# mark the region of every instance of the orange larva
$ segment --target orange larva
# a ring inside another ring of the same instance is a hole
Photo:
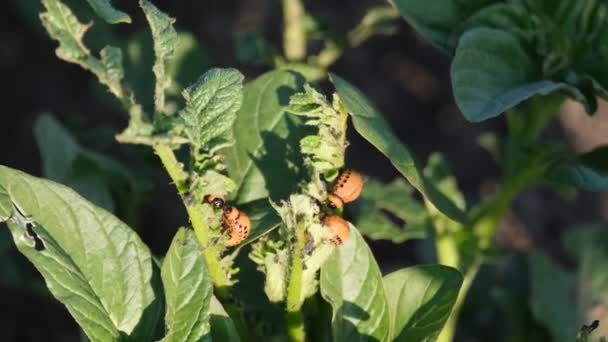
[[[240,211],[236,208],[232,206],[227,205],[223,208],[224,213],[223,211],[224,220],[227,221],[232,221],[236,220],[239,216],[240,215]]]
[[[230,247],[236,246],[244,240],[248,235],[250,231],[251,223],[249,218],[247,214],[233,207],[228,207],[229,209],[225,209],[224,214],[224,221],[223,226],[224,232],[228,233],[230,238],[225,244],[225,246]]]
[[[205,197],[205,201],[213,206],[214,208],[219,209],[225,206],[225,198],[221,195],[208,195]]]
[[[331,229],[335,234],[331,239],[334,244],[339,245],[348,239],[350,231],[349,227],[348,222],[339,216],[326,216],[323,220],[324,225]]]
[[[331,192],[328,196],[327,201],[328,206],[333,209],[337,209],[342,207],[346,203],[352,202],[358,198],[363,188],[363,180],[360,173],[351,169],[344,169],[339,175],[333,184]]]

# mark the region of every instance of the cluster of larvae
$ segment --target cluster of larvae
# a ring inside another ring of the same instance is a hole
[[[217,195],[209,195],[204,199],[207,203],[211,204],[214,208],[223,210],[223,215],[222,232],[229,235],[229,240],[225,241],[225,246],[230,247],[236,246],[244,240],[250,232],[251,224],[250,220],[247,214],[233,206],[227,205],[223,196]],[[351,169],[345,169],[339,175],[332,185],[332,189],[327,198],[327,206],[332,209],[339,209],[343,207],[345,203],[351,202],[357,199],[361,193],[363,186],[363,180],[360,173]],[[341,217],[336,215],[326,215],[322,213],[323,224],[332,230],[335,234],[331,240],[334,244],[339,245],[343,243],[348,238],[350,231],[348,222]]]
[[[363,186],[363,180],[360,173],[351,169],[344,169],[339,175],[334,182],[330,193],[327,198],[327,206],[332,209],[339,209],[343,207],[345,203],[353,202],[358,198],[361,193]],[[350,231],[348,222],[341,217],[336,215],[325,215],[323,218],[324,225],[330,228],[335,234],[332,238],[332,242],[337,245],[342,244],[348,238]]]

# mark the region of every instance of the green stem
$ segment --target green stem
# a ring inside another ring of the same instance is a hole
[[[206,261],[207,267],[214,286],[214,293],[223,304],[225,308],[234,322],[242,338],[247,337],[247,331],[241,312],[236,304],[232,302],[231,295],[231,282],[222,266],[220,262],[220,255],[222,246],[209,244],[209,229],[199,207],[195,204],[188,204],[184,201],[185,206],[197,239],[203,248],[203,255]],[[165,144],[154,145],[154,151],[159,157],[162,163],[181,196],[186,195],[188,191],[188,173],[183,170],[183,166],[177,159],[171,147]]]
[[[290,61],[301,61],[305,58],[307,46],[306,38],[306,34],[304,26],[304,22],[306,13],[301,1],[302,0],[283,0],[284,35],[284,49],[285,57]]]
[[[229,293],[227,289],[231,284],[219,261],[220,246],[209,246],[209,229],[199,207],[195,204],[191,204],[183,203],[186,209],[196,236],[203,249],[203,254],[206,260],[209,272],[219,297],[228,297]],[[176,187],[180,195],[186,195],[188,188],[187,180],[189,175],[183,170],[183,165],[177,160],[173,151],[169,145],[154,145],[155,152],[160,158],[162,163]]]
[[[302,294],[303,262],[301,252],[304,247],[306,239],[305,233],[305,229],[296,226],[296,241],[292,249],[289,282],[287,290],[287,297],[286,304],[288,328],[288,334],[290,341],[297,342],[301,342],[305,341],[305,336],[304,323],[301,311],[302,303]]]
[[[454,337],[458,321],[463,304],[466,298],[471,285],[477,274],[480,266],[481,262],[473,264],[464,277],[463,283],[456,301],[452,309],[452,311],[443,329],[438,337],[437,342],[452,342]]]
[[[506,182],[499,193],[492,199],[484,209],[481,215],[476,218],[472,224],[472,227],[461,227],[464,229],[472,229],[478,238],[479,245],[477,255],[473,263],[463,270],[461,262],[461,257],[458,243],[450,233],[439,235],[436,241],[438,259],[439,263],[457,268],[464,273],[464,280],[457,299],[450,315],[443,329],[438,338],[437,342],[449,342],[453,341],[461,309],[476,276],[483,261],[483,256],[481,252],[488,248],[495,231],[500,222],[508,210],[512,201],[520,190],[527,186],[531,182],[536,178],[533,177],[515,177]]]

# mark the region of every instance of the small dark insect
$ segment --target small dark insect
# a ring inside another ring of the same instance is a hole
[[[208,195],[204,198],[206,202],[211,204],[215,209],[219,209],[225,206],[225,199],[223,196],[219,195]]]
[[[314,240],[313,236],[309,233],[307,233],[306,241],[304,246],[302,250],[302,255],[311,255],[314,248]]]

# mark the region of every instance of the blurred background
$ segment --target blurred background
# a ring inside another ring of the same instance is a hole
[[[39,176],[44,176],[43,156],[36,142],[35,126],[41,137],[49,127],[38,122],[42,113],[50,113],[73,137],[82,149],[114,158],[131,171],[122,191],[133,194],[138,210],[116,213],[137,229],[143,239],[157,255],[165,254],[176,228],[186,222],[185,212],[150,148],[119,145],[112,137],[126,126],[126,116],[108,97],[92,75],[79,67],[59,60],[54,53],[57,44],[48,37],[38,19],[40,5],[38,0],[9,0],[0,12],[0,73],[2,77],[2,120],[0,124],[0,163]],[[449,75],[449,59],[414,32],[404,21],[400,20],[395,34],[374,36],[359,47],[347,50],[330,69],[360,88],[379,108],[403,142],[410,146],[419,160],[425,161],[431,152],[438,151],[444,154],[467,198],[477,199],[480,193],[492,190],[501,179],[500,169],[478,143],[479,136],[486,131],[504,134],[504,116],[479,124],[468,123],[459,111],[452,96]],[[569,228],[589,222],[608,221],[608,195],[581,192],[573,199],[567,200],[546,189],[531,188],[521,193],[497,234],[496,243],[505,256],[483,268],[466,303],[457,337],[459,341],[516,340],[514,330],[522,329],[540,341],[551,341],[548,333],[534,319],[527,305],[528,275],[524,253],[533,248],[544,250],[559,264],[566,268],[576,267],[575,262],[560,247],[560,237]],[[192,60],[194,70],[204,71],[208,67],[237,67],[250,79],[270,69],[241,63],[237,59],[236,39],[239,33],[254,29],[260,30],[271,43],[281,46],[282,11],[279,0],[234,0],[180,1],[154,0],[158,7],[177,19],[176,29],[191,32],[200,49]],[[80,334],[77,326],[63,306],[51,297],[41,278],[25,258],[18,254],[5,229],[0,236],[0,341],[79,341]],[[595,116],[589,118],[577,104],[568,102],[545,133],[548,137],[566,139],[577,151],[587,151],[596,146],[608,143],[608,105],[603,103]],[[84,1],[72,0],[65,3],[73,5],[81,21],[94,21],[94,28],[86,41],[93,51],[111,42],[122,44],[146,29],[146,23],[135,1],[114,1],[114,5],[132,15],[133,24],[108,26],[92,14]],[[307,11],[330,22],[337,31],[347,31],[357,25],[369,7],[386,3],[374,0],[327,1],[305,1]],[[351,131],[346,163],[372,178],[388,183],[399,176],[389,161]],[[399,245],[386,241],[369,241],[384,271],[425,261],[425,241],[410,240]],[[139,44],[129,51],[132,56],[152,56],[151,45]],[[182,75],[187,82],[195,81],[200,72]],[[147,76],[130,74],[153,83],[149,66]],[[153,63],[142,57],[142,63]]]

